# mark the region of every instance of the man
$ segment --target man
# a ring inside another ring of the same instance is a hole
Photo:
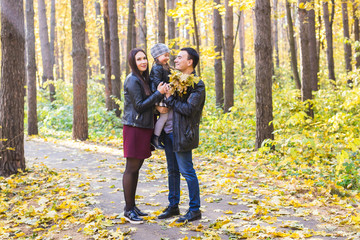
[[[181,214],[178,206],[180,199],[180,172],[186,180],[188,188],[190,201],[187,213],[179,218],[177,222],[193,221],[201,218],[199,182],[192,162],[192,149],[198,147],[199,141],[199,124],[205,100],[205,85],[201,79],[194,87],[188,87],[187,93],[180,97],[176,93],[172,96],[167,90],[165,102],[171,109],[169,113],[167,121],[164,128],[165,133],[164,140],[165,150],[167,162],[169,193],[168,197],[169,203],[168,207],[157,218],[164,219]],[[185,74],[196,74],[194,70],[199,60],[199,56],[195,49],[191,48],[182,48],[175,61],[175,68]]]

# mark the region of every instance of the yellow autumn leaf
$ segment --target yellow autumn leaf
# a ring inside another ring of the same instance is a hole
[[[25,233],[21,232],[20,233],[16,233],[15,235],[18,239],[19,238],[23,236],[25,236]]]
[[[37,232],[45,230],[44,228],[37,228],[33,230],[33,232]]]
[[[234,213],[230,210],[227,210],[223,212],[226,214],[232,214]]]
[[[360,213],[359,215],[353,216],[351,216],[351,222],[355,224],[360,225]]]
[[[186,223],[178,223],[175,221],[172,222],[168,225],[171,227],[177,227],[182,226]]]

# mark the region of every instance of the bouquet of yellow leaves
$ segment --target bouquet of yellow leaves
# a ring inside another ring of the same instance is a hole
[[[194,84],[199,82],[200,78],[196,76],[193,75],[195,74],[186,74],[179,71],[173,70],[169,77],[170,92],[172,95],[176,92],[180,97],[187,93],[187,88],[191,86],[192,87],[194,87]]]

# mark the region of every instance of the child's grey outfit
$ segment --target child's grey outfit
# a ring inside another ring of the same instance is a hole
[[[150,75],[150,85],[152,92],[155,92],[160,82],[164,82],[169,83],[169,77],[170,71],[166,70],[162,65],[155,63],[151,70]],[[160,113],[160,116],[155,124],[154,135],[159,136],[160,136],[162,130],[168,117],[168,113]],[[158,103],[157,104],[158,106],[167,107],[165,103],[162,100]]]

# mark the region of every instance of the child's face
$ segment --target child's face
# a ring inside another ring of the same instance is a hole
[[[169,53],[165,53],[161,55],[160,55],[157,59],[161,65],[165,65],[169,60],[170,56]]]

